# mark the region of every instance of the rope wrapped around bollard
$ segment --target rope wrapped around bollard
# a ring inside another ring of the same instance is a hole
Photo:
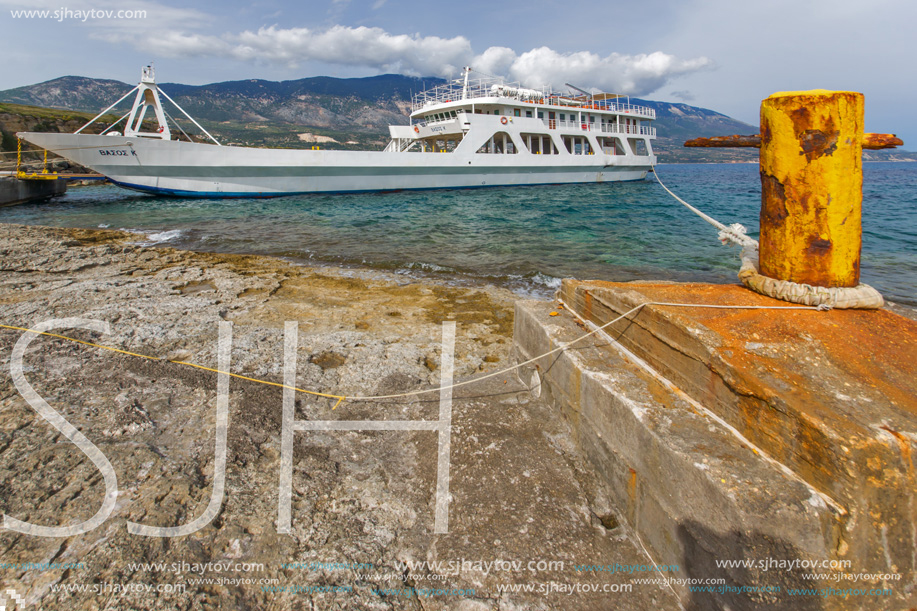
[[[759,162],[762,192],[760,244],[737,230],[739,224],[728,228],[688,206],[720,229],[720,240],[730,240],[743,246],[739,276],[744,286],[763,295],[798,304],[829,308],[879,309],[885,304],[882,296],[873,287],[859,282],[862,238],[862,150],[894,148],[904,143],[893,134],[864,133],[864,97],[862,92],[811,90],[775,93],[762,101],[760,135],[699,138],[684,143],[688,147],[751,147],[760,149]]]
[[[654,175],[658,184],[675,199],[704,220],[719,230],[719,239],[724,244],[730,241],[743,247],[740,256],[742,264],[738,276],[743,285],[756,292],[765,296],[793,303],[827,309],[881,309],[884,305],[884,299],[877,290],[867,284],[859,284],[854,287],[821,287],[770,278],[761,274],[758,263],[758,242],[746,234],[746,228],[738,223],[727,226],[689,204],[669,189],[660,178],[658,172],[654,167]]]
[[[756,246],[744,246],[740,256],[742,263],[738,276],[744,286],[762,295],[798,304],[818,307],[844,309],[881,309],[884,305],[884,299],[876,289],[866,284],[860,284],[854,287],[821,287],[774,279],[761,274],[758,265],[758,252]]]

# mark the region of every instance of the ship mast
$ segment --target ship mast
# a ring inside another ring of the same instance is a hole
[[[131,137],[139,136],[171,140],[171,133],[163,109],[155,79],[154,68],[152,64],[143,68],[141,79],[131,111],[124,130],[124,136]],[[142,132],[141,128],[147,110],[152,107],[158,123],[158,128],[156,132]]]
[[[462,95],[462,100],[467,99],[467,93],[470,73],[472,69],[469,65],[463,68],[464,72],[464,79]]]
[[[154,69],[152,63],[142,69],[141,81],[138,85],[75,132],[80,133],[129,96],[136,91],[136,95],[131,110],[102,132],[106,134],[127,117],[123,135],[127,137],[140,137],[167,140],[171,140],[171,132],[167,118],[172,119],[178,129],[191,141],[179,124],[165,110],[161,101],[160,94],[172,104],[216,145],[221,145],[217,140],[167,94],[159,89],[155,81]],[[149,108],[153,108],[158,125],[156,132],[145,132],[141,130],[145,116]],[[117,135],[115,131],[109,135]]]

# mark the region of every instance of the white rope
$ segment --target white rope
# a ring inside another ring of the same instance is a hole
[[[169,101],[197,127],[218,146],[222,146],[220,142],[215,138],[205,129],[189,114],[161,89],[157,90]]]
[[[455,388],[479,382],[486,379],[502,375],[523,367],[543,358],[564,350],[586,338],[602,331],[607,327],[635,312],[647,306],[691,307],[725,309],[760,309],[783,310],[805,310],[822,311],[830,309],[830,307],[817,306],[756,306],[722,305],[659,302],[648,302],[638,305],[614,319],[571,341],[545,353],[513,366],[482,376],[450,385],[421,390],[389,395],[369,396],[353,396],[345,395],[347,401],[364,401],[386,399],[401,398],[436,392],[443,390]]]
[[[824,287],[798,283],[786,280],[779,280],[762,275],[759,266],[759,243],[748,236],[746,228],[738,223],[726,226],[687,203],[666,187],[659,177],[654,165],[653,170],[657,181],[672,197],[719,230],[719,239],[725,245],[729,240],[742,246],[741,258],[741,266],[738,276],[744,286],[760,294],[773,298],[823,309],[878,309],[884,307],[884,300],[877,290],[867,284],[860,284],[855,287]]]
[[[656,166],[653,166],[653,172],[657,182],[675,199],[704,220],[719,230],[719,240],[725,244],[729,240],[743,247],[752,246],[756,249],[758,248],[758,242],[747,235],[747,229],[742,225],[737,223],[727,226],[699,210],[686,202],[669,189],[659,178]]]
[[[95,117],[84,125],[74,133],[79,134],[87,127],[106,114],[110,110],[112,109],[125,99],[140,87],[139,83],[116,102],[101,112]]]

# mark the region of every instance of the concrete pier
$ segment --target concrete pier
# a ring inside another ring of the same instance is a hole
[[[724,578],[733,591],[698,594],[683,586],[678,593],[689,608],[795,608],[830,609],[897,608],[903,602],[914,603],[917,544],[917,482],[913,457],[917,435],[917,323],[886,311],[794,311],[718,309],[648,306],[574,347],[537,361],[528,373],[573,428],[576,444],[605,483],[610,502],[640,537],[657,564],[680,564],[684,579]],[[559,295],[566,308],[540,302],[519,302],[516,307],[514,349],[523,361],[549,351],[645,302],[788,306],[733,285],[584,282],[565,280]],[[843,573],[876,575],[856,587],[890,588],[895,595],[884,600],[849,597],[787,598],[789,588],[851,587],[851,583],[831,581]],[[840,570],[769,570],[760,562],[814,558]],[[771,593],[740,591],[741,587],[770,588]]]
[[[66,192],[66,181],[60,180],[23,180],[13,177],[0,177],[0,206],[6,206],[42,200],[62,195]]]

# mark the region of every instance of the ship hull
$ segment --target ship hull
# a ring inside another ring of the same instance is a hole
[[[18,135],[25,140],[102,174],[120,186],[145,192],[186,197],[264,197],[310,193],[377,191],[631,181],[644,179],[652,167],[653,157],[594,155],[500,155],[486,154],[374,152],[247,148],[133,137],[26,132]]]

